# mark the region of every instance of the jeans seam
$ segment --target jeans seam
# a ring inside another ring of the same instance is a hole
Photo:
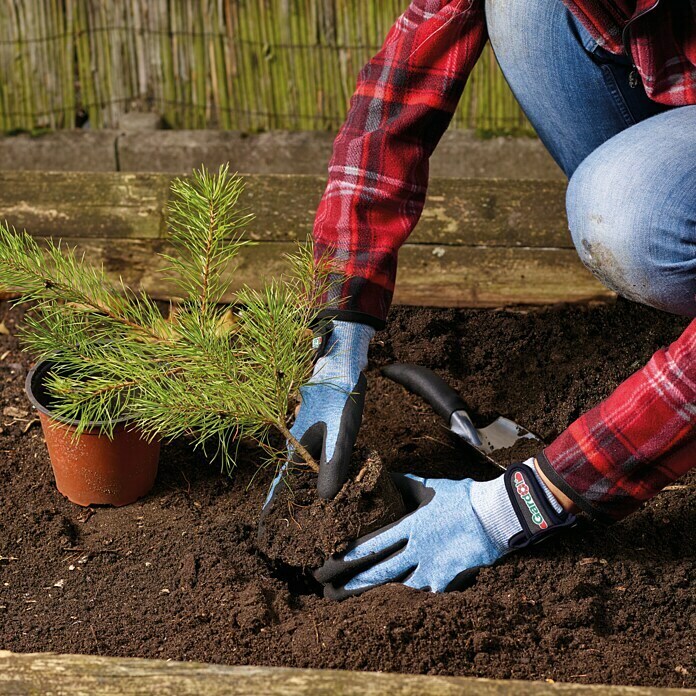
[[[604,64],[599,66],[601,70],[607,88],[620,114],[624,120],[627,126],[635,125],[637,121],[629,109],[618,87],[615,76],[609,65]]]

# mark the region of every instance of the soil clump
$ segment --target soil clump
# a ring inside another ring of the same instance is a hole
[[[306,470],[296,470],[291,473],[287,484],[281,483],[267,514],[263,515],[258,538],[259,549],[271,562],[308,571],[316,569],[332,554],[345,551],[351,541],[382,527],[402,517],[406,513],[400,494],[376,451],[358,449],[352,460],[352,468],[347,482],[333,500],[321,500],[316,495],[316,475]]]

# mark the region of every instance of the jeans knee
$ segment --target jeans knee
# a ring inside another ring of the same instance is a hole
[[[651,187],[647,178],[640,182],[625,172],[617,173],[611,163],[591,155],[578,169],[570,180],[566,197],[568,221],[572,239],[582,262],[604,285],[626,298],[668,311],[689,316],[696,316],[696,229],[690,230],[691,221],[687,209],[680,211],[669,188]]]
[[[570,180],[566,196],[568,223],[572,239],[580,258],[585,266],[606,286],[625,296],[633,298],[636,294],[635,271],[631,280],[627,279],[627,269],[636,267],[636,258],[640,259],[641,255],[630,243],[630,236],[627,216],[621,215],[619,211],[609,209],[609,193],[604,187],[600,171],[580,167]]]
[[[526,0],[486,0],[485,4],[486,22],[491,43],[499,60],[504,62],[531,63],[538,51],[538,45],[534,38],[538,34],[539,28],[544,26],[548,19],[544,12],[544,2],[530,3]]]

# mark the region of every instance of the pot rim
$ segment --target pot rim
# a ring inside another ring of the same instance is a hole
[[[39,400],[34,392],[34,386],[35,382],[41,383],[46,375],[52,367],[58,364],[56,360],[44,359],[37,362],[30,370],[25,380],[25,391],[31,403],[38,412],[45,415],[55,421],[67,426],[75,427],[79,424],[79,420],[61,418],[57,416],[45,405]],[[128,417],[123,416],[119,418],[109,421],[104,420],[96,421],[91,421],[85,432],[99,431],[105,425],[112,423],[115,425],[124,425],[129,422]]]

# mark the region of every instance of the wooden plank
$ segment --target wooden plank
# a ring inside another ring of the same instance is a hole
[[[25,229],[35,236],[104,237],[150,238],[164,236],[164,213],[167,200],[170,178],[162,175],[101,173],[25,172],[0,172],[0,220],[6,220],[18,229]]]
[[[515,246],[572,248],[565,212],[565,183],[553,181],[456,179],[434,179],[431,183],[423,214],[409,241],[413,243],[434,243],[442,245],[492,246],[511,247]],[[261,240],[286,241],[303,237],[310,232],[324,186],[324,179],[310,176],[267,175],[246,177],[246,191],[242,201],[257,217],[249,229],[250,237]]]
[[[572,248],[565,211],[565,182],[551,181],[473,179],[469,180],[447,179],[435,179],[431,185],[421,220],[409,241],[446,244]]]
[[[440,246],[408,243],[400,252],[395,303],[431,306],[497,306],[511,304],[539,304],[604,299],[614,296],[584,268],[574,251],[554,249]],[[78,248],[93,263],[103,264],[107,271],[115,277],[122,276],[127,285],[145,290],[156,298],[168,299],[176,291],[172,282],[163,279],[161,273],[164,263],[156,252],[171,253],[171,247],[165,240],[67,239],[63,243]],[[235,275],[232,292],[244,284],[259,288],[263,279],[278,275],[288,269],[283,256],[295,249],[295,244],[283,242],[264,242],[241,250],[237,265],[227,270]]]
[[[0,650],[0,694],[59,696],[114,696],[125,694],[136,696],[156,694],[163,696],[183,696],[203,694],[210,696],[325,696],[456,696],[514,696],[521,693],[532,696],[694,696],[695,690],[517,681],[349,671],[246,666],[234,666],[81,655],[33,654],[17,654]]]
[[[0,172],[0,218],[37,236],[154,238],[166,236],[165,214],[171,176],[157,174],[22,172]],[[409,242],[446,245],[557,248],[572,248],[565,215],[564,183],[550,181],[469,179],[433,179],[423,214]],[[257,216],[247,231],[250,238],[267,241],[290,241],[303,238],[310,232],[325,183],[324,177],[291,175],[246,175],[246,188],[240,203]]]
[[[34,171],[2,171],[0,175],[0,199],[3,209],[7,206],[23,203],[26,207],[33,206],[40,210],[44,207],[60,207],[61,205],[102,207],[107,209],[112,206],[132,207],[138,210],[166,198],[171,177],[163,174],[139,174],[108,172],[56,172]]]
[[[555,249],[436,246],[405,244],[400,254],[394,301],[399,304],[454,307],[459,306],[480,307],[516,304],[544,304],[562,302],[574,302],[612,298],[616,295],[606,288],[583,266],[574,250]]]

